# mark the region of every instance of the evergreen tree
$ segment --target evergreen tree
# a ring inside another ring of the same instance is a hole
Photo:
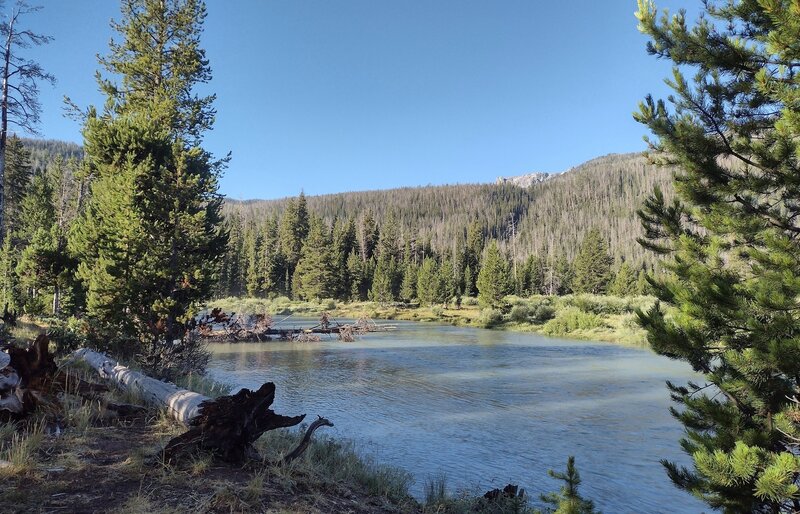
[[[48,234],[55,220],[55,209],[53,203],[53,191],[52,184],[45,171],[41,170],[33,175],[26,193],[21,202],[21,222],[19,228],[19,237],[27,245],[41,229]]]
[[[335,257],[328,231],[321,219],[312,216],[309,231],[301,252],[301,258],[297,265],[292,279],[293,289],[293,294],[298,298],[306,300],[331,298],[335,295],[337,286],[335,272]]]
[[[309,220],[305,196],[302,191],[299,197],[290,201],[286,208],[281,219],[279,236],[282,255],[284,257],[289,275],[293,274],[296,267],[301,257],[301,251],[306,238],[309,232]]]
[[[527,296],[539,294],[543,292],[545,281],[545,266],[543,261],[539,256],[534,254],[529,256],[525,262],[521,275],[523,281],[522,286],[522,294]]]
[[[209,81],[211,72],[199,41],[206,12],[204,4],[197,0],[132,0],[123,2],[121,22],[111,24],[122,40],[111,40],[109,54],[99,60],[112,78],[99,77],[100,87],[108,98],[102,114],[90,107],[84,129],[86,160],[95,179],[91,187],[91,199],[72,234],[70,246],[81,261],[78,274],[87,289],[87,311],[103,329],[113,333],[120,331],[141,343],[145,366],[165,374],[179,371],[172,366],[203,366],[203,356],[189,347],[180,355],[167,351],[185,337],[185,324],[193,315],[193,309],[210,295],[228,237],[221,227],[221,198],[217,192],[219,174],[226,161],[218,161],[200,147],[202,134],[210,127],[214,117],[213,96],[202,97],[195,93],[195,85]]]
[[[788,0],[709,2],[703,4],[703,16],[693,25],[681,13],[661,16],[651,1],[639,0],[639,28],[651,38],[648,52],[675,62],[669,103],[646,98],[635,117],[654,132],[652,157],[663,163],[680,165],[676,182],[677,197],[670,201],[657,189],[639,213],[647,236],[641,241],[647,248],[668,256],[664,272],[650,278],[660,303],[639,317],[655,352],[687,362],[705,377],[703,382],[668,386],[679,407],[672,412],[684,425],[687,434],[681,445],[694,461],[693,470],[666,463],[668,474],[677,486],[703,499],[713,508],[729,512],[794,512],[800,510],[797,408],[800,374],[798,299],[800,295],[800,245],[797,207],[800,202],[800,84],[797,72],[800,62],[800,13],[797,2]],[[696,70],[693,82],[684,77],[683,70]],[[664,305],[674,307],[668,316]]]
[[[613,257],[610,255],[608,242],[596,228],[589,231],[582,242],[577,255],[573,263],[574,276],[572,282],[572,289],[578,293],[604,294],[612,278]]]
[[[247,261],[247,265],[245,273],[245,283],[247,295],[252,297],[257,295],[262,289],[263,282],[262,275],[262,271],[263,267],[261,258],[263,254],[259,251],[261,246],[262,242],[255,228],[251,225],[245,233],[244,242],[244,250]]]
[[[637,277],[630,265],[626,262],[623,262],[620,266],[609,288],[609,293],[613,295],[625,297],[626,296],[632,296],[637,294]]]
[[[466,295],[471,296],[475,295],[477,291],[476,284],[478,270],[480,269],[480,260],[484,247],[484,234],[483,227],[478,220],[473,220],[467,228],[466,244],[464,250],[464,266],[465,270],[464,277],[464,291]]]
[[[566,473],[560,473],[549,469],[548,474],[552,477],[563,482],[564,484],[558,493],[552,493],[540,496],[542,500],[555,508],[548,508],[546,512],[557,514],[597,514],[592,501],[584,499],[578,492],[578,488],[581,482],[580,474],[575,466],[575,460],[572,455],[568,459]]]
[[[408,303],[417,298],[417,290],[418,270],[416,265],[412,262],[408,262],[405,267],[400,294],[400,298],[404,301]]]
[[[372,282],[372,285],[369,296],[370,300],[383,303],[395,300],[395,285],[398,274],[398,266],[395,258],[391,256],[387,257],[382,255],[377,260]]]
[[[484,305],[493,307],[498,306],[503,298],[512,291],[511,273],[509,263],[500,252],[499,248],[496,241],[492,240],[489,245],[477,278],[478,299]]]
[[[372,257],[375,251],[379,236],[378,228],[375,220],[371,212],[367,211],[360,218],[357,229],[357,239],[361,258],[364,263]]]
[[[262,231],[261,243],[258,249],[260,257],[259,262],[260,292],[267,295],[277,292],[279,288],[282,266],[283,264],[279,250],[278,224],[277,219],[273,217],[269,217],[264,224]]]
[[[347,262],[347,269],[348,281],[350,285],[349,299],[356,301],[362,301],[366,299],[370,288],[369,275],[369,261],[365,262],[361,259],[360,254],[353,250],[348,257]]]
[[[22,201],[28,191],[29,186],[32,176],[32,168],[30,162],[31,155],[19,138],[13,136],[7,141],[5,160],[4,188],[5,194],[3,206],[5,210],[3,218],[5,225],[2,234],[17,234],[22,224]]]
[[[466,265],[464,269],[464,276],[463,280],[464,286],[464,294],[467,296],[475,296],[477,292],[475,285],[476,275],[473,269],[470,265]]]
[[[440,277],[436,261],[431,257],[426,257],[423,261],[417,274],[417,296],[421,306],[427,306],[432,305],[440,301],[441,293]]]
[[[459,286],[452,259],[444,258],[439,268],[439,281],[441,289],[441,301],[446,305],[457,296],[460,294]]]
[[[347,221],[334,225],[333,244],[337,262],[337,267],[338,285],[336,297],[343,299],[349,299],[352,285],[350,279],[347,262],[349,256],[356,248],[357,243],[355,221],[351,216]]]
[[[17,253],[12,245],[10,237],[6,237],[3,241],[2,249],[0,251],[0,305],[4,306],[11,310],[18,310],[22,307],[17,274],[16,272],[17,260]]]

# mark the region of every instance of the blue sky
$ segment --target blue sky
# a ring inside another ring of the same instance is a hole
[[[236,199],[284,197],[304,190],[308,194],[432,184],[494,181],[495,176],[562,170],[602,154],[643,150],[646,130],[630,116],[647,92],[663,98],[669,93],[663,83],[671,66],[645,54],[646,38],[637,32],[634,0],[544,2],[531,0],[236,0],[210,0],[203,41],[215,76],[209,87],[218,94],[216,128],[206,136],[206,147],[219,156],[231,151],[234,157],[221,183],[221,192]],[[43,10],[27,19],[27,26],[55,37],[54,42],[30,53],[59,79],[55,87],[42,86],[43,121],[40,129],[44,137],[81,142],[79,123],[62,117],[64,94],[81,105],[103,104],[94,80],[97,53],[105,54],[111,33],[108,20],[118,16],[118,2],[107,0],[45,0]],[[697,2],[659,1],[658,6],[672,8]]]

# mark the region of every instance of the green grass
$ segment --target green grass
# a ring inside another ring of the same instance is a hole
[[[226,298],[210,302],[208,307],[219,307],[226,311],[244,314],[268,313],[277,321],[283,317],[293,315],[315,317],[326,311],[334,318],[357,318],[366,317],[374,319],[434,322],[454,325],[538,333],[554,337],[601,341],[641,347],[647,346],[644,330],[635,323],[635,310],[640,309],[647,310],[656,301],[650,296],[618,297],[601,295],[579,294],[580,295],[551,296],[537,295],[525,298],[512,295],[507,296],[498,308],[485,308],[473,297],[463,298],[460,308],[450,305],[421,306],[415,303],[341,302],[326,300],[315,302],[292,301],[285,297],[272,299],[250,298]]]
[[[318,486],[333,487],[346,487],[350,484],[358,485],[370,494],[388,498],[392,501],[400,503],[411,501],[409,490],[412,479],[410,474],[401,469],[376,463],[370,456],[359,454],[354,443],[347,440],[338,440],[322,435],[316,434],[311,444],[303,455],[286,466],[276,465],[271,472],[285,475],[287,480],[294,476],[303,476]],[[266,432],[257,442],[257,447],[268,462],[278,462],[298,444],[302,431],[302,426],[300,431],[278,430]]]

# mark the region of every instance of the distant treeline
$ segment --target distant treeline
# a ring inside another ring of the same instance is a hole
[[[582,248],[602,240],[611,263],[611,272],[602,288],[625,294],[639,292],[647,286],[642,273],[657,263],[636,241],[642,232],[635,212],[657,185],[670,194],[672,173],[667,169],[651,165],[638,154],[603,156],[547,181],[524,189],[510,184],[479,184],[435,186],[293,198],[270,201],[229,201],[224,208],[231,236],[217,295],[285,295],[293,297],[392,300],[421,298],[414,286],[421,276],[441,275],[442,298],[476,294],[478,273],[482,269],[489,241],[494,241],[511,274],[509,292],[524,294],[562,294],[572,292],[576,261]]]
[[[653,264],[654,255],[644,250],[635,240],[642,234],[636,211],[657,185],[670,197],[672,188],[670,169],[651,165],[641,154],[613,154],[592,160],[527,189],[509,184],[475,184],[432,186],[334,194],[307,197],[308,210],[330,225],[336,220],[361,217],[369,213],[379,224],[390,215],[394,217],[401,237],[430,242],[432,248],[439,253],[451,252],[456,240],[466,237],[466,227],[477,220],[487,239],[496,239],[504,251],[515,254],[517,260],[523,260],[532,254],[553,258],[562,255],[572,261],[581,241],[592,228],[597,228],[608,238],[615,260]],[[226,201],[225,213],[246,224],[261,225],[269,217],[280,216],[289,203],[289,199],[272,200]],[[511,247],[512,233],[516,233],[515,247]]]
[[[307,198],[303,194],[287,201],[281,215],[273,214],[260,221],[246,220],[236,211],[229,212],[227,221],[230,233],[228,250],[224,258],[217,292],[218,296],[287,296],[303,299],[333,298],[347,300],[418,301],[422,304],[457,302],[463,296],[478,296],[488,305],[494,305],[506,295],[565,294],[574,292],[611,293],[623,296],[646,293],[648,285],[644,276],[649,266],[643,262],[635,264],[622,258],[615,260],[607,236],[596,227],[587,230],[574,250],[575,258],[562,251],[530,253],[523,259],[511,257],[515,243],[513,234],[505,238],[505,252],[483,223],[476,219],[457,232],[447,246],[435,248],[430,237],[419,239],[413,234],[403,231],[397,217],[389,213],[379,222],[370,210],[344,219],[336,218],[329,223],[309,210]]]
[[[424,187],[294,198],[271,201],[228,201],[224,209],[231,240],[220,269],[215,295],[287,296],[301,298],[373,299],[378,301],[419,300],[423,303],[446,302],[463,295],[478,295],[479,274],[485,267],[490,242],[496,242],[496,254],[503,263],[491,272],[509,275],[491,278],[508,294],[563,294],[578,291],[636,294],[647,289],[644,273],[657,263],[635,242],[641,231],[635,212],[655,185],[671,192],[670,171],[648,164],[643,156],[628,154],[601,157],[544,182],[524,189],[510,184],[479,184]],[[73,280],[66,244],[70,228],[88,195],[91,176],[83,172],[81,146],[71,143],[14,138],[8,152],[6,223],[7,242],[0,255],[0,303],[32,312],[60,311],[82,303],[83,292]],[[609,260],[598,286],[582,286],[580,249],[593,246]]]

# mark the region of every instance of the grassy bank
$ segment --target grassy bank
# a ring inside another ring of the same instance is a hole
[[[459,307],[454,304],[429,306],[421,306],[417,304],[362,302],[342,302],[331,299],[311,302],[293,301],[285,297],[270,299],[233,297],[216,300],[209,303],[209,307],[219,307],[228,312],[270,314],[276,321],[288,315],[315,316],[327,311],[332,317],[351,318],[367,317],[372,319],[403,320],[446,323],[454,325],[538,333],[549,336],[588,340],[595,340],[635,346],[646,346],[645,332],[637,325],[635,312],[637,308],[648,309],[655,300],[647,296],[625,298],[596,295],[567,295],[563,296],[536,296],[528,298],[509,296],[505,298],[501,307],[493,309],[481,307],[475,298],[465,297]]]
[[[42,409],[23,422],[0,424],[0,509],[4,512],[41,512],[190,513],[265,512],[304,513],[338,512],[359,514],[398,513],[438,514],[453,513],[503,514],[540,512],[524,498],[502,496],[488,501],[480,491],[448,491],[444,476],[427,480],[423,502],[408,494],[413,478],[403,470],[378,463],[358,452],[353,443],[317,434],[303,456],[287,465],[279,464],[283,456],[296,447],[304,429],[267,431],[255,444],[264,460],[239,467],[217,462],[207,455],[198,454],[176,465],[164,462],[160,455],[166,442],[186,429],[163,412],[153,408],[135,417],[120,418],[103,408],[105,402],[112,401],[144,405],[139,397],[113,390],[88,403],[76,394],[63,394],[59,404]],[[94,380],[93,373],[84,365],[71,365],[72,371]],[[226,390],[225,386],[194,383],[222,395]]]
[[[61,510],[73,512],[164,513],[185,512],[332,512],[373,513],[421,512],[423,508],[407,492],[412,478],[406,473],[359,456],[352,444],[323,436],[316,438],[303,456],[288,465],[275,464],[298,443],[302,429],[269,432],[256,443],[265,461],[240,468],[214,462],[209,456],[198,455],[179,465],[169,465],[160,458],[160,452],[167,441],[186,429],[161,412],[153,409],[135,418],[123,419],[108,414],[101,404],[107,400],[141,404],[140,399],[112,391],[95,402],[84,402],[76,395],[65,394],[58,409],[44,409],[23,423],[0,423],[0,509],[4,512],[47,512]]]

